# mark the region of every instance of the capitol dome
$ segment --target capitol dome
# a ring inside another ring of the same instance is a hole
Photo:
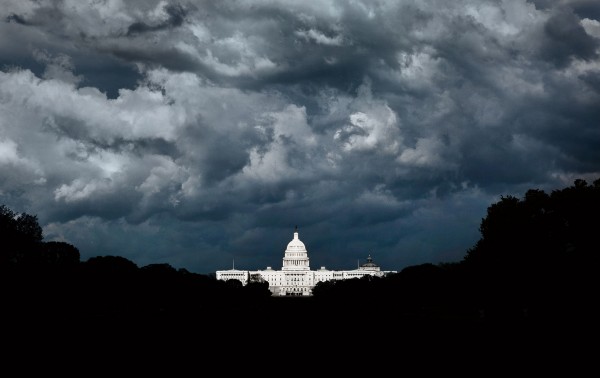
[[[294,238],[289,242],[285,251],[282,270],[309,270],[309,260],[306,248],[304,243],[299,239],[297,225],[294,232]]]
[[[289,242],[287,246],[286,251],[295,252],[305,252],[306,250],[305,244],[299,239],[297,229],[294,233],[294,239]]]

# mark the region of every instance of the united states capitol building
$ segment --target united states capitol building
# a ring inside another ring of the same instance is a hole
[[[233,269],[216,271],[216,280],[238,280],[244,285],[252,281],[261,282],[266,281],[269,285],[269,289],[274,296],[310,296],[314,287],[318,283],[333,280],[342,280],[363,277],[367,275],[381,277],[389,273],[397,273],[393,271],[382,271],[378,265],[374,263],[369,255],[366,263],[360,265],[354,270],[339,271],[329,270],[323,267],[317,270],[310,270],[308,253],[304,243],[300,240],[298,230],[296,226],[293,239],[288,244],[283,259],[282,270],[275,270],[268,266],[265,270],[250,271]]]

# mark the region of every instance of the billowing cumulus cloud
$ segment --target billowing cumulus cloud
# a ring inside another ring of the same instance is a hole
[[[595,1],[574,0],[552,1],[318,1],[314,2],[258,1],[20,1],[7,0],[0,11],[0,202],[17,211],[38,215],[46,240],[62,240],[79,247],[83,259],[99,255],[121,255],[141,265],[163,263],[205,274],[230,267],[235,257],[236,267],[250,269],[277,268],[296,224],[308,249],[313,268],[351,269],[369,254],[385,269],[399,270],[408,265],[458,261],[478,239],[478,225],[488,206],[505,194],[521,195],[530,187],[549,191],[570,185],[575,178],[594,179],[600,175],[600,9]]]

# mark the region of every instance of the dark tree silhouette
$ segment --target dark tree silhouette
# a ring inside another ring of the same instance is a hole
[[[571,187],[553,191],[550,195],[538,189],[528,190],[522,200],[512,196],[502,197],[500,201],[491,205],[480,225],[481,238],[474,247],[468,250],[463,262],[473,282],[473,293],[482,307],[501,309],[511,309],[517,313],[530,310],[563,316],[577,308],[589,307],[590,288],[597,284],[595,278],[598,267],[598,243],[595,233],[600,227],[600,180],[596,180],[592,186],[578,178]]]
[[[58,267],[75,266],[80,263],[80,252],[76,247],[66,242],[54,241],[42,243],[39,248],[42,261],[43,264]]]
[[[42,228],[38,223],[37,216],[32,215],[25,213],[18,213],[11,210],[4,205],[0,205],[0,236],[1,240],[0,251],[0,265],[13,264],[17,264],[25,262],[29,256],[36,248],[43,238]]]

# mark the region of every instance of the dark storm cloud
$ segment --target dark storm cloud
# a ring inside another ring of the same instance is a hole
[[[106,93],[111,98],[118,97],[118,89],[133,88],[142,77],[134,65],[106,53],[98,42],[97,38],[86,31],[81,30],[72,34],[64,28],[68,25],[68,17],[56,5],[40,4],[25,16],[11,15],[6,24],[0,24],[3,33],[10,35],[10,39],[0,42],[0,65],[7,67],[17,67],[26,68],[41,76],[46,68],[35,56],[35,52],[43,52],[52,56],[63,55],[68,56],[73,64],[74,70],[83,77],[82,85],[92,86]]]
[[[78,73],[82,75],[83,79],[80,85],[94,87],[106,94],[108,98],[113,99],[118,97],[120,89],[133,89],[143,80],[143,76],[136,67],[121,60],[117,53],[113,56],[107,56],[99,52],[93,51],[89,52],[73,59],[76,65]],[[103,64],[97,64],[100,60]]]
[[[579,78],[586,84],[592,88],[595,92],[600,93],[600,71],[592,71],[581,75]]]
[[[573,10],[581,19],[586,18],[591,19],[600,20],[600,5],[597,1],[593,0],[578,0],[572,1],[567,3]]]
[[[27,21],[22,17],[16,14],[12,14],[6,17],[6,19],[7,22],[15,22],[23,25],[27,25]]]
[[[58,139],[76,140],[80,142],[86,152],[83,155],[81,150],[70,155],[74,159],[78,159],[85,158],[96,153],[98,151],[110,151],[118,154],[125,152],[141,156],[149,154],[164,155],[175,159],[181,155],[176,144],[161,138],[147,137],[131,139],[122,137],[94,135],[91,129],[82,124],[80,120],[58,116],[45,119],[42,125],[43,129],[54,136]]]
[[[335,2],[221,1],[27,2],[9,0],[0,14],[0,146],[0,201],[39,215],[47,238],[70,241],[81,249],[83,258],[101,254],[121,254],[141,264],[161,262],[205,273],[229,267],[234,256],[238,267],[250,269],[276,268],[297,224],[314,266],[351,269],[369,253],[385,269],[398,269],[410,264],[459,260],[478,238],[478,225],[487,207],[501,195],[521,195],[529,188],[551,189],[568,185],[577,177],[591,178],[600,171],[599,13],[596,1],[378,1]]]
[[[163,8],[168,15],[168,19],[155,25],[151,25],[144,22],[136,22],[130,25],[127,30],[127,35],[132,35],[140,33],[149,32],[161,31],[162,30],[174,28],[182,25],[185,19],[186,12],[184,8],[180,5],[167,5]]]
[[[189,54],[167,46],[163,48],[150,51],[145,48],[127,46],[122,47],[114,47],[106,49],[115,56],[126,61],[145,64],[151,67],[164,67],[171,70],[178,71],[196,71],[202,68],[202,64]]]
[[[546,40],[542,48],[542,58],[549,60],[560,67],[564,67],[571,59],[576,58],[586,60],[598,58],[597,50],[599,45],[599,40],[588,35],[580,23],[580,19],[574,14],[567,11],[563,11],[550,17],[544,27]]]

